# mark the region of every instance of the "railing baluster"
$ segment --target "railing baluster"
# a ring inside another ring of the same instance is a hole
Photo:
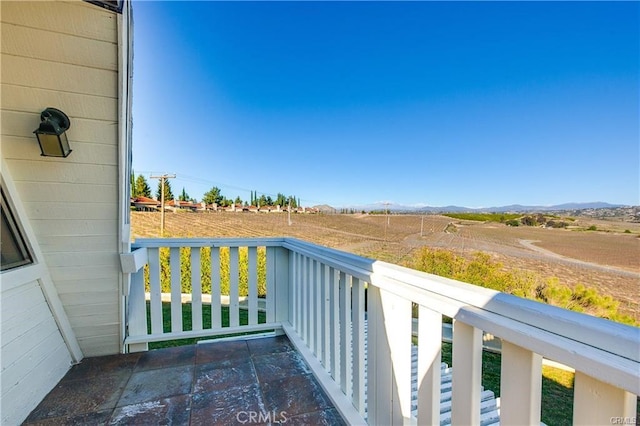
[[[329,281],[329,295],[330,299],[329,306],[329,321],[330,335],[329,339],[330,349],[330,373],[332,378],[338,383],[340,383],[340,348],[339,344],[340,332],[339,319],[340,321],[339,309],[340,299],[339,290],[339,286],[336,279],[336,270],[330,266],[328,275]]]
[[[319,358],[322,350],[321,342],[322,330],[321,328],[322,324],[320,317],[321,317],[321,286],[320,275],[321,263],[318,261],[314,261],[314,271],[313,283],[314,289],[313,298],[314,311],[313,315],[314,353]]]
[[[191,276],[192,298],[191,306],[192,310],[192,330],[196,330],[199,331],[203,329],[202,310],[202,284],[201,275],[200,258],[201,252],[199,247],[191,247]]]
[[[274,321],[277,323],[286,323],[290,321],[293,312],[292,305],[292,296],[289,284],[292,276],[292,272],[288,250],[280,247],[273,247],[273,261],[272,266],[274,279]]]
[[[300,279],[298,283],[300,290],[300,302],[299,311],[300,329],[299,333],[306,345],[307,343],[308,336],[307,331],[307,316],[308,312],[307,301],[307,296],[308,290],[307,285],[308,263],[308,259],[305,255],[301,255],[300,260]]]
[[[248,324],[253,325],[258,323],[258,304],[257,281],[257,247],[249,247],[248,250]]]
[[[301,330],[301,324],[302,294],[301,288],[302,274],[302,263],[301,256],[298,252],[293,254],[294,262],[293,288],[294,296],[294,312],[293,325],[298,335],[302,335]]]
[[[585,374],[580,371],[575,371],[574,390],[573,425],[592,424],[597,424],[601,425],[617,423],[618,424],[636,424],[631,422],[636,416],[636,396],[629,392],[598,380]]]
[[[182,317],[181,278],[181,270],[180,247],[171,247],[170,250],[171,287],[171,331],[174,333],[183,331]]]
[[[303,287],[305,296],[303,312],[304,318],[304,339],[307,346],[311,348],[311,342],[310,344],[311,336],[311,292],[312,270],[312,261],[309,257],[305,257],[305,275]]]
[[[364,332],[365,328],[365,300],[364,283],[359,279],[354,277],[352,280],[352,295],[353,299],[352,322],[353,362],[352,372],[353,370],[353,401],[354,405],[361,415],[364,416],[366,407],[365,400],[365,336]]]
[[[158,248],[150,248],[148,252],[149,254],[149,269],[150,291],[151,330],[152,334],[163,334],[163,316],[161,291],[160,272],[160,256]]]
[[[417,378],[418,388],[418,425],[440,424],[441,367],[442,325],[442,314],[419,305],[418,322],[418,374]]]
[[[351,276],[341,271],[339,276],[340,298],[340,382],[342,391],[350,400],[352,396],[352,389],[351,370],[352,366],[351,321]]]
[[[502,353],[501,360],[501,383],[500,388],[501,404],[500,421],[505,424],[539,424],[541,411],[542,371],[542,356],[503,340],[501,349]]]
[[[222,327],[221,312],[221,286],[220,263],[220,249],[217,247],[212,247],[211,250],[211,313],[212,329],[218,329]]]
[[[276,278],[275,271],[276,264],[275,247],[266,247],[266,283],[267,287],[266,302],[266,319],[267,323],[271,323],[275,321],[275,310],[276,306],[275,302],[276,298],[275,291],[276,287],[275,276]]]
[[[482,330],[454,319],[453,332],[452,365],[453,369],[452,378],[452,404],[451,421],[452,425],[475,425],[480,423],[480,403],[482,359]]]
[[[308,307],[309,311],[308,320],[309,318],[308,329],[309,336],[307,344],[314,355],[316,354],[315,347],[316,349],[316,328],[315,330],[316,323],[315,318],[316,312],[316,273],[317,265],[316,260],[310,259],[309,272],[308,289],[309,303]]]
[[[325,369],[329,369],[329,362],[328,362],[330,355],[329,341],[330,337],[329,330],[330,326],[329,303],[329,291],[330,291],[328,279],[329,268],[326,264],[322,264],[321,267],[320,281],[321,293],[321,313],[320,317],[321,329],[321,341],[320,360]]]
[[[239,252],[238,247],[229,247],[229,322],[229,327],[235,327],[239,326]]]

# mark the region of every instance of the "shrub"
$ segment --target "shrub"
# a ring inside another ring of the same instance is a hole
[[[218,283],[211,283],[211,247],[196,248],[182,247],[180,251],[180,277],[181,293],[192,293],[191,276],[191,250],[200,250],[200,278],[203,294],[211,294],[212,285],[219,285],[221,294],[228,295],[230,287],[229,248],[224,247],[219,249],[220,271],[220,279]],[[161,291],[165,293],[171,292],[171,275],[170,248],[160,248],[159,252],[160,260],[160,279]],[[238,268],[239,296],[248,296],[248,248],[238,248]],[[266,250],[263,246],[257,249],[257,289],[259,297],[264,297],[266,293]],[[145,290],[150,291],[148,266],[145,266]]]
[[[422,271],[478,285],[518,296],[535,300],[579,312],[584,312],[596,316],[627,324],[636,325],[635,319],[618,313],[619,303],[610,296],[601,294],[595,289],[579,284],[573,288],[560,284],[559,280],[555,277],[545,280],[534,274],[523,271],[505,271],[502,264],[493,260],[490,255],[478,251],[469,260],[445,250],[423,248],[416,256],[413,262],[409,266]]]

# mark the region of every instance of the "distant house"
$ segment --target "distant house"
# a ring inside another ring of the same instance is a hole
[[[131,206],[135,208],[136,211],[156,211],[160,210],[160,202],[154,199],[146,197],[135,197],[131,199]]]
[[[167,209],[174,212],[180,211],[178,210],[185,211],[196,211],[200,205],[187,201],[176,200],[172,200],[164,204]]]
[[[216,203],[208,204],[207,205],[204,201],[196,205],[197,206],[196,211],[200,212],[217,211],[218,211],[218,207]]]

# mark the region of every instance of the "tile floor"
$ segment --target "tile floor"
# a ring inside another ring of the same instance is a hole
[[[345,424],[311,373],[307,365],[285,335],[251,340],[209,343],[156,350],[140,353],[90,358],[73,367],[27,418],[24,425],[170,424],[177,425],[279,424],[302,425],[338,425]]]

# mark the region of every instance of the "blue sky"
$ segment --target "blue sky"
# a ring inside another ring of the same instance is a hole
[[[251,189],[274,197],[278,192],[299,197],[304,205],[329,204],[336,207],[368,204],[382,201],[408,205],[488,207],[512,204],[549,205],[570,202],[600,201],[640,205],[639,98],[639,2],[276,2],[134,1],[133,167],[136,173],[145,175],[155,192],[157,181],[149,179],[150,174],[177,173],[172,185],[174,195],[184,189],[198,201],[214,185],[227,197],[248,200]]]

